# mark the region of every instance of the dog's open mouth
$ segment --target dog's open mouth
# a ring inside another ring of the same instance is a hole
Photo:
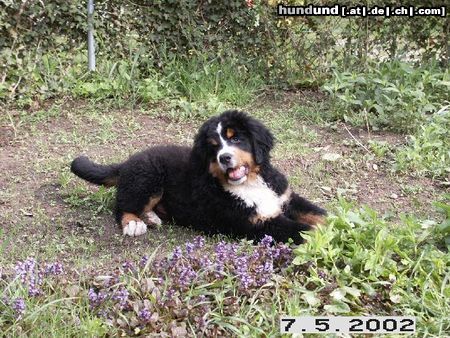
[[[242,179],[247,175],[249,171],[247,166],[243,165],[235,168],[231,168],[227,169],[227,174],[229,181],[233,181],[236,182]]]

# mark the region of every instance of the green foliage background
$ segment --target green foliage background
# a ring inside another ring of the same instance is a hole
[[[139,70],[139,77],[145,78],[151,75],[152,70],[162,70],[172,58],[188,59],[198,54],[222,62],[231,58],[265,78],[265,82],[279,86],[315,86],[322,83],[333,67],[364,68],[369,57],[375,55],[382,59],[400,59],[420,61],[433,59],[445,64],[449,58],[449,19],[437,17],[410,18],[398,17],[373,17],[363,18],[315,17],[280,18],[275,15],[277,0],[256,0],[250,8],[245,0],[234,0],[225,2],[188,0],[148,1],[144,0],[126,1],[95,1],[95,16],[94,20],[99,66],[111,60],[125,60]],[[86,72],[86,34],[87,30],[86,1],[22,1],[0,0],[0,99],[14,99],[21,95],[35,94],[48,96],[69,87]],[[56,71],[59,77],[68,77],[66,83],[51,83],[42,78]],[[422,6],[442,6],[438,1],[410,1],[409,5]],[[378,2],[366,1],[367,6],[388,4],[392,6],[404,5],[401,1]],[[335,5],[332,1],[316,1],[307,2],[318,5]],[[357,0],[339,2],[345,6],[361,5]],[[304,1],[289,0],[283,3],[305,5]]]

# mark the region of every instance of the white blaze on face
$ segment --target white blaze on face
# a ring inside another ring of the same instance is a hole
[[[217,154],[217,162],[221,168],[224,172],[230,167],[234,167],[238,164],[237,163],[235,156],[235,152],[234,147],[229,146],[227,142],[222,136],[222,126],[220,121],[217,126],[216,131],[218,133],[221,145],[221,149],[220,150]],[[220,155],[227,153],[231,155],[231,161],[229,165],[230,166],[224,166],[220,161]]]

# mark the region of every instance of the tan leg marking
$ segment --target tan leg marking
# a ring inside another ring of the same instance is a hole
[[[136,221],[137,222],[142,220],[137,216],[135,214],[129,213],[124,213],[122,217],[122,222],[121,222],[123,227],[127,225],[128,223],[132,221]]]
[[[325,217],[322,215],[315,214],[311,213],[301,213],[303,214],[298,214],[297,219],[298,222],[307,224],[312,226],[315,227],[320,224],[325,224]]]
[[[148,212],[153,210],[155,206],[159,203],[162,197],[162,194],[154,196],[152,196],[150,197],[148,202],[146,206],[144,208],[144,213]]]
[[[153,196],[149,198],[149,202],[148,203],[144,208],[144,213],[148,221],[153,224],[159,225],[163,224],[161,220],[153,210],[155,207],[160,201],[162,197],[162,193],[161,195]]]

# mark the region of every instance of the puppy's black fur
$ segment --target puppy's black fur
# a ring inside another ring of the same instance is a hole
[[[269,154],[274,142],[272,134],[263,124],[240,111],[227,111],[220,115],[212,118],[203,124],[195,138],[193,147],[169,146],[161,146],[150,148],[134,155],[121,164],[103,165],[95,164],[85,157],[78,157],[72,162],[71,169],[78,176],[97,185],[117,186],[116,218],[125,227],[124,214],[141,215],[152,199],[158,203],[153,208],[160,216],[165,215],[174,220],[177,225],[190,226],[208,233],[221,233],[254,239],[261,239],[266,233],[278,241],[286,241],[291,237],[296,244],[303,241],[300,232],[311,230],[327,212],[289,190],[287,178],[271,165]],[[224,149],[232,153],[231,164],[223,164],[223,156],[228,156]],[[280,209],[272,208],[271,201],[280,204]],[[247,174],[241,179],[244,169]],[[267,209],[273,209],[273,213],[268,213]],[[245,179],[243,183],[235,183]]]

